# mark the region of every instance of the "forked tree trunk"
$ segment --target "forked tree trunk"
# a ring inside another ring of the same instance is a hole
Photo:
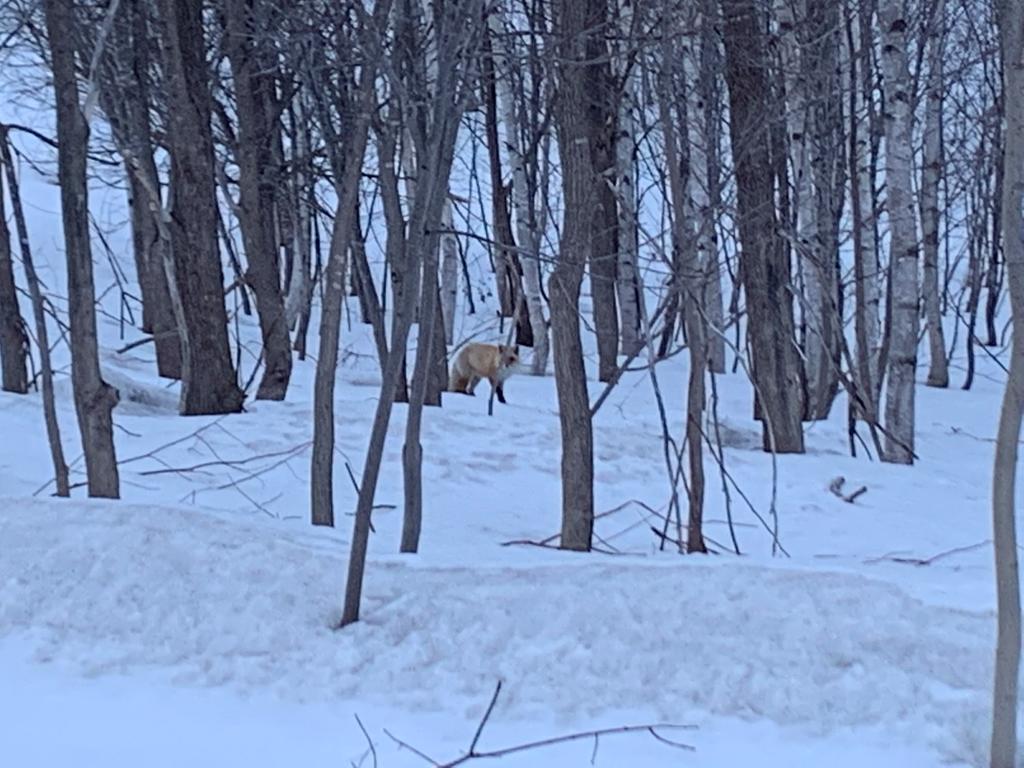
[[[167,141],[171,162],[171,213],[168,224],[171,234],[174,263],[174,278],[183,316],[183,374],[180,411],[184,415],[231,413],[241,411],[244,395],[237,383],[230,352],[224,299],[223,274],[217,239],[217,211],[210,98],[203,29],[203,4],[201,0],[159,0],[162,27],[161,43],[168,103]]]
[[[19,308],[15,283],[11,246],[10,233],[7,225],[1,182],[0,185],[0,359],[2,363],[2,390],[23,395],[28,392],[28,378],[27,359],[29,348],[29,340]]]
[[[27,225],[21,200],[19,185],[15,172],[6,128],[0,127],[0,162],[3,166],[19,242],[19,248],[31,299],[40,367],[40,374],[44,419],[55,477],[56,495],[67,498],[70,494],[69,473],[62,446],[55,402],[52,367],[44,301],[40,281],[34,266]]]
[[[596,184],[604,182],[596,178],[591,152],[592,130],[585,115],[596,74],[590,71],[603,45],[593,40],[605,18],[598,7],[587,0],[558,0],[554,5],[554,29],[559,53],[558,74],[560,98],[556,100],[556,122],[562,173],[564,211],[557,263],[549,282],[554,365],[561,431],[562,524],[560,546],[565,549],[587,551],[591,548],[594,522],[593,454],[592,424],[580,333],[579,296],[588,253],[594,249],[594,228],[600,220],[594,214],[597,203]]]
[[[237,107],[238,133],[236,152],[239,171],[240,204],[239,218],[247,263],[246,282],[254,291],[263,345],[264,368],[255,399],[284,400],[292,369],[290,342],[281,288],[275,221],[277,182],[273,148],[275,132],[271,117],[275,85],[272,73],[266,71],[259,47],[266,44],[258,25],[259,13],[269,11],[254,0],[228,0],[225,10],[225,48],[230,63]]]
[[[1013,336],[1010,370],[1002,405],[995,453],[993,483],[993,532],[997,589],[998,625],[993,698],[993,725],[991,739],[990,768],[1016,768],[1019,670],[1021,649],[1021,613],[1016,524],[1015,484],[1018,460],[1018,446],[1024,409],[1024,250],[1022,209],[1024,185],[1024,7],[1019,0],[1002,0],[997,10],[1002,50],[1005,137],[1004,142],[1002,215],[1006,271],[1013,317]]]
[[[374,86],[379,65],[379,43],[368,45],[373,36],[384,33],[375,27],[366,31],[366,60],[362,63],[354,104],[349,105],[354,116],[346,144],[341,176],[335,182],[338,201],[328,260],[324,273],[324,288],[319,339],[320,343],[314,385],[314,429],[311,466],[311,518],[314,525],[334,526],[333,491],[333,471],[335,444],[334,397],[342,307],[345,290],[347,262],[351,239],[355,228],[359,186],[375,97]],[[387,15],[391,0],[378,0],[373,13],[373,24],[380,24]]]
[[[119,476],[114,445],[112,412],[118,401],[118,391],[103,380],[100,368],[89,219],[86,159],[88,151],[89,126],[79,100],[74,47],[76,25],[74,4],[60,0],[46,0],[44,8],[56,97],[59,182],[67,266],[71,358],[74,399],[85,459],[89,497],[119,498]]]
[[[747,332],[753,361],[753,375],[763,422],[763,446],[766,451],[787,453],[804,451],[802,427],[801,366],[795,343],[789,255],[776,220],[772,139],[765,117],[770,96],[763,20],[756,0],[723,0],[726,71],[731,115],[730,130],[736,177],[741,258],[740,269],[748,304]]]
[[[915,377],[919,320],[918,255],[914,200],[912,190],[912,161],[910,91],[911,84],[906,51],[907,20],[903,14],[903,0],[884,0],[879,7],[879,19],[882,31],[882,64],[885,93],[885,174],[887,193],[887,210],[890,223],[890,247],[892,308],[885,416],[886,436],[883,460],[894,463],[910,464],[914,461],[915,402]]]
[[[687,394],[686,441],[690,474],[687,484],[689,509],[687,531],[687,552],[707,552],[702,527],[703,517],[704,483],[702,424],[705,404],[705,380],[707,365],[706,323],[703,316],[702,297],[703,275],[701,250],[707,247],[710,212],[707,196],[705,139],[694,126],[701,124],[703,116],[698,94],[696,72],[698,68],[699,36],[691,34],[684,40],[681,51],[670,43],[663,44],[662,69],[662,85],[659,102],[674,223],[673,241],[681,259],[675,275],[680,285],[684,325],[690,359]],[[684,180],[675,125],[684,125],[693,135],[684,139],[689,149],[689,173]],[[674,82],[673,69],[680,59],[682,64],[684,94]],[[684,20],[687,28],[691,27],[692,17]]]
[[[928,42],[929,49],[924,131],[924,140],[920,194],[920,206],[923,259],[923,300],[929,340],[929,370],[926,382],[928,386],[943,388],[948,387],[949,376],[942,323],[939,286],[939,185],[943,163],[940,127],[943,98],[943,60],[945,45],[945,0],[936,0],[932,10],[934,17]]]

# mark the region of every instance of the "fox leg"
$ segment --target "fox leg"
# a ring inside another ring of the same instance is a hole
[[[465,392],[470,395],[475,395],[475,389],[481,378],[475,375],[472,375],[468,378],[466,387]]]
[[[506,402],[503,391],[503,382],[499,380],[491,379],[492,389],[493,389],[498,400],[502,404],[506,404]]]

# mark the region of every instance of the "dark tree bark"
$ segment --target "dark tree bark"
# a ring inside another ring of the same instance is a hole
[[[230,353],[224,297],[223,274],[217,239],[217,209],[208,68],[206,64],[202,18],[202,0],[158,0],[163,28],[161,39],[163,65],[167,91],[167,143],[171,159],[171,233],[175,266],[175,279],[186,318],[182,335],[183,369],[181,412],[185,415],[230,413],[241,411],[244,395],[237,383]]]
[[[103,380],[100,368],[91,246],[90,241],[86,162],[88,150],[89,126],[79,101],[77,77],[75,69],[75,4],[60,0],[46,0],[44,7],[56,98],[59,181],[68,276],[69,317],[73,391],[86,466],[89,495],[94,497],[119,498],[119,476],[114,445],[112,412],[118,401],[118,391]]]
[[[554,366],[562,440],[562,522],[560,546],[565,549],[588,551],[592,544],[594,515],[593,462],[593,435],[580,331],[579,298],[584,269],[594,245],[595,210],[597,205],[596,185],[600,183],[595,174],[591,144],[594,137],[591,123],[587,116],[589,91],[596,76],[591,63],[602,44],[593,38],[605,20],[600,8],[586,0],[559,0],[555,4],[555,32],[559,54],[557,75],[556,116],[564,201],[563,223],[557,263],[549,281]]]
[[[748,336],[753,362],[753,376],[762,413],[764,450],[803,453],[801,364],[795,345],[789,253],[780,233],[775,211],[774,168],[769,131],[764,118],[769,112],[765,100],[770,96],[764,26],[757,3],[753,0],[723,0],[726,71],[731,116],[730,131],[736,175],[741,256],[741,271],[748,312]]]
[[[275,78],[267,68],[259,47],[265,44],[258,19],[277,12],[255,0],[227,0],[225,46],[231,67],[237,110],[238,127],[236,154],[239,170],[240,205],[239,218],[247,263],[246,281],[253,289],[262,337],[265,367],[256,395],[256,399],[283,400],[286,394],[292,367],[290,343],[281,288],[275,224],[278,172],[274,149],[276,133],[271,114],[275,93]]]
[[[614,185],[617,163],[617,142],[620,92],[611,70],[611,57],[607,41],[609,30],[608,0],[590,0],[590,22],[597,27],[587,30],[587,45],[590,62],[588,69],[588,91],[584,93],[585,117],[588,126],[593,174],[597,177],[594,193],[593,232],[590,253],[590,283],[594,326],[597,344],[599,381],[610,382],[616,373],[619,341],[619,324],[617,297],[619,219],[617,194]]]
[[[7,225],[1,184],[0,186],[0,360],[2,360],[2,387],[4,391],[20,394],[27,394],[29,385],[28,380],[27,360],[29,341],[24,322],[21,316],[18,304],[11,250],[10,232]]]

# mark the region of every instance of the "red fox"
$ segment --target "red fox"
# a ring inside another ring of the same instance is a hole
[[[514,372],[519,360],[519,345],[509,346],[480,343],[472,343],[465,346],[458,354],[453,363],[449,383],[449,391],[472,395],[479,381],[484,378],[488,379],[499,403],[506,404],[503,390],[503,382]]]

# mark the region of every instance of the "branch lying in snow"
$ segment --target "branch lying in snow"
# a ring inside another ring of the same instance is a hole
[[[847,503],[853,504],[857,498],[866,493],[868,489],[866,486],[862,486],[856,490],[849,494],[844,494],[843,489],[846,479],[842,476],[838,476],[830,482],[828,487],[830,492]]]
[[[501,542],[501,546],[505,546],[522,545],[546,548],[557,549],[558,545],[553,543],[560,538],[561,533],[555,533],[541,540],[519,539]],[[611,509],[599,513],[594,516],[595,521],[609,516],[626,508],[631,504],[637,504],[651,510],[651,508],[639,500],[631,499]],[[613,551],[606,551],[595,548],[591,550],[597,552],[604,554],[627,554],[617,550]],[[606,544],[607,543],[595,534],[595,538]]]
[[[697,726],[691,725],[664,723],[658,723],[630,726],[623,726],[585,731],[525,743],[488,751],[478,751],[477,747],[483,731],[492,714],[503,684],[499,681],[484,714],[477,727],[467,752],[459,758],[446,762],[438,762],[418,749],[399,739],[385,729],[384,733],[401,748],[408,750],[436,768],[454,768],[474,760],[499,758],[540,748],[576,741],[594,739],[594,749],[590,763],[595,761],[600,736],[646,732],[658,741],[669,746],[686,751],[696,751],[693,746],[669,739],[659,734],[657,730],[695,730]]]
[[[906,556],[897,556],[894,552],[879,557],[863,560],[863,564],[874,564],[885,561],[918,566],[928,566],[939,560],[956,554],[960,554],[985,547],[992,543],[991,538],[980,542],[943,551],[926,558],[921,558]]]

